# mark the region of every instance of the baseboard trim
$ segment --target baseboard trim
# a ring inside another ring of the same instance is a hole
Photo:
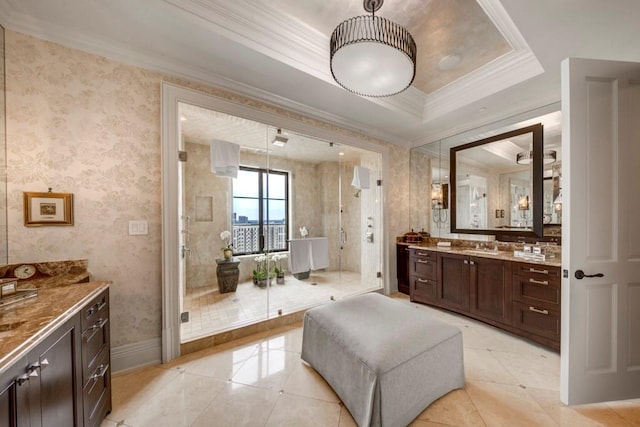
[[[121,373],[135,370],[147,366],[160,364],[162,359],[162,347],[161,338],[156,338],[112,348],[111,351],[111,368],[112,373]]]

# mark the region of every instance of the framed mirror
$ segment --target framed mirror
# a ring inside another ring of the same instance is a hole
[[[543,224],[543,164],[556,162],[556,151],[543,149],[543,125],[539,123],[450,148],[450,191],[451,233],[471,234],[516,235],[521,236],[542,237],[544,233]]]

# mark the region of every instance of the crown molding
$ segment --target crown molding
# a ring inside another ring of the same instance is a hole
[[[400,146],[408,146],[408,141],[386,132],[371,128],[371,126],[319,109],[212,72],[209,70],[183,64],[159,55],[150,54],[145,51],[137,50],[128,45],[116,44],[99,39],[88,37],[60,26],[43,21],[36,20],[26,15],[16,13],[12,10],[0,8],[0,13],[5,12],[3,16],[12,24],[4,26],[9,30],[24,33],[40,39],[60,44],[72,48],[145,69],[211,86],[217,87],[237,93],[244,96],[293,111],[302,115],[338,126],[347,130],[356,132]],[[422,106],[419,100],[412,103]],[[415,93],[410,99],[416,99]],[[399,110],[392,105],[391,109]],[[419,99],[421,92],[417,90]]]
[[[215,26],[215,31],[229,39],[284,63],[335,86],[340,87],[334,80],[330,72],[329,59],[329,36],[318,31],[303,22],[281,10],[276,9],[266,2],[239,0],[222,4],[204,0],[162,0]],[[370,102],[394,111],[421,118],[427,95],[417,89],[411,88],[402,93],[388,98],[363,98]]]
[[[529,51],[512,51],[478,69],[472,73],[462,77],[451,84],[429,95],[424,108],[424,119],[425,123],[484,98],[543,73],[543,69],[536,57]]]
[[[484,98],[543,73],[544,69],[531,50],[499,0],[476,0],[512,48],[512,51],[490,62],[429,95],[425,103],[423,116],[425,122],[435,119],[464,106]]]

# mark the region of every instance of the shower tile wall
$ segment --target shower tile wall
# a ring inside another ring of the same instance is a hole
[[[185,166],[185,214],[190,217],[188,245],[191,249],[191,253],[187,260],[186,270],[187,274],[186,288],[209,286],[217,287],[215,258],[221,258],[222,243],[219,236],[223,230],[229,230],[231,226],[231,179],[218,177],[210,172],[209,145],[186,142],[185,146],[188,153],[188,160]],[[333,199],[333,216],[337,218],[337,179],[335,185],[325,182],[332,174],[323,174],[323,165],[271,156],[269,160],[269,168],[290,172],[291,192],[290,203],[292,230],[293,235],[289,238],[300,238],[299,227],[306,226],[312,236],[329,236],[325,223],[325,212],[328,208],[324,198]],[[265,155],[251,153],[243,150],[241,154],[241,165],[266,168],[267,159]],[[241,259],[240,270],[240,280],[248,280],[255,265],[252,256]],[[197,206],[201,212],[206,211],[201,205],[208,200],[212,201],[212,221],[195,211]],[[337,263],[331,263],[330,269],[337,268]],[[337,164],[333,175],[337,175]]]
[[[186,142],[185,147],[188,154],[188,160],[185,164],[184,175],[185,184],[184,193],[184,214],[189,217],[186,245],[192,250],[186,260],[186,288],[195,288],[217,285],[215,258],[221,258],[222,241],[219,236],[222,231],[229,229],[229,219],[232,211],[227,202],[230,198],[230,178],[220,178],[210,172],[209,146],[194,143]],[[210,217],[206,214],[207,210],[205,204],[212,203],[209,208],[212,213]]]

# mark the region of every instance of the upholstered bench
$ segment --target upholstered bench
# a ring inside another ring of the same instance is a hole
[[[462,336],[459,329],[434,319],[422,309],[375,293],[371,293],[333,302],[308,310],[304,318],[302,359],[309,364],[329,383],[348,409],[359,426],[406,426],[420,414],[429,404],[450,391],[465,386],[464,374]]]

